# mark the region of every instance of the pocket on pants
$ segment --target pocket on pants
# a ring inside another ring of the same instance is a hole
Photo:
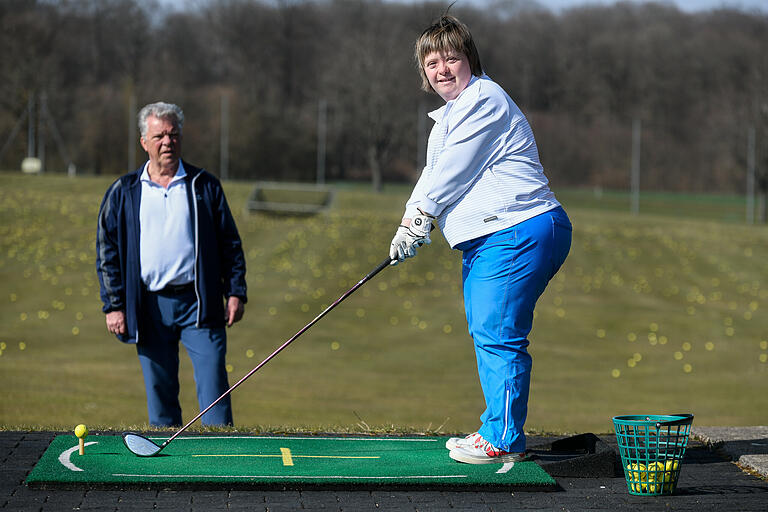
[[[552,216],[552,231],[554,245],[553,249],[552,260],[553,265],[550,279],[556,274],[565,261],[569,253],[571,245],[573,228],[567,216],[563,210],[558,209]]]

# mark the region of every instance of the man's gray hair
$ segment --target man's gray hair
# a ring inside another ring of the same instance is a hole
[[[161,119],[166,119],[170,120],[176,124],[180,132],[182,131],[184,116],[182,109],[178,105],[162,102],[156,102],[145,106],[138,112],[138,127],[142,138],[145,137],[148,129],[147,120],[150,115]]]

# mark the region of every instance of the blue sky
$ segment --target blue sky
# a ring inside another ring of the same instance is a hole
[[[666,3],[670,3],[675,5],[680,9],[687,12],[692,12],[715,9],[723,7],[737,8],[749,11],[758,10],[768,14],[768,0],[666,0]],[[538,0],[539,3],[552,10],[555,11],[589,3],[594,4],[610,5],[616,3],[614,0]]]
[[[760,11],[764,14],[768,14],[768,0],[655,0],[660,2],[669,3],[675,5],[680,9],[687,12],[693,12],[710,10],[724,7],[735,8],[750,11]],[[534,0],[554,12],[586,4],[613,5],[617,0]],[[187,0],[157,0],[162,4],[177,8],[191,2]],[[466,2],[481,5],[494,0],[459,0],[459,2]],[[191,0],[193,5],[201,0]],[[516,0],[508,0],[513,3]],[[409,1],[407,0],[397,0],[400,1]]]

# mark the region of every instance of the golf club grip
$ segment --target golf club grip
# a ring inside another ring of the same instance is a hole
[[[271,354],[233,385],[224,393],[161,445],[161,449],[183,432],[233,391],[241,384],[278,354],[313,325],[355,291],[385,268],[392,262],[392,258],[388,257],[370,272],[304,327],[280,346]]]
[[[390,265],[394,258],[388,257],[384,260],[372,271],[361,280],[363,282],[367,281],[373,277],[388,266]]]

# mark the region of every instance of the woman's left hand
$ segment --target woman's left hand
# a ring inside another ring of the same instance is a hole
[[[391,265],[394,265],[416,255],[416,249],[421,246],[430,244],[431,218],[425,215],[417,215],[412,219],[404,219],[392,240],[390,250]]]

